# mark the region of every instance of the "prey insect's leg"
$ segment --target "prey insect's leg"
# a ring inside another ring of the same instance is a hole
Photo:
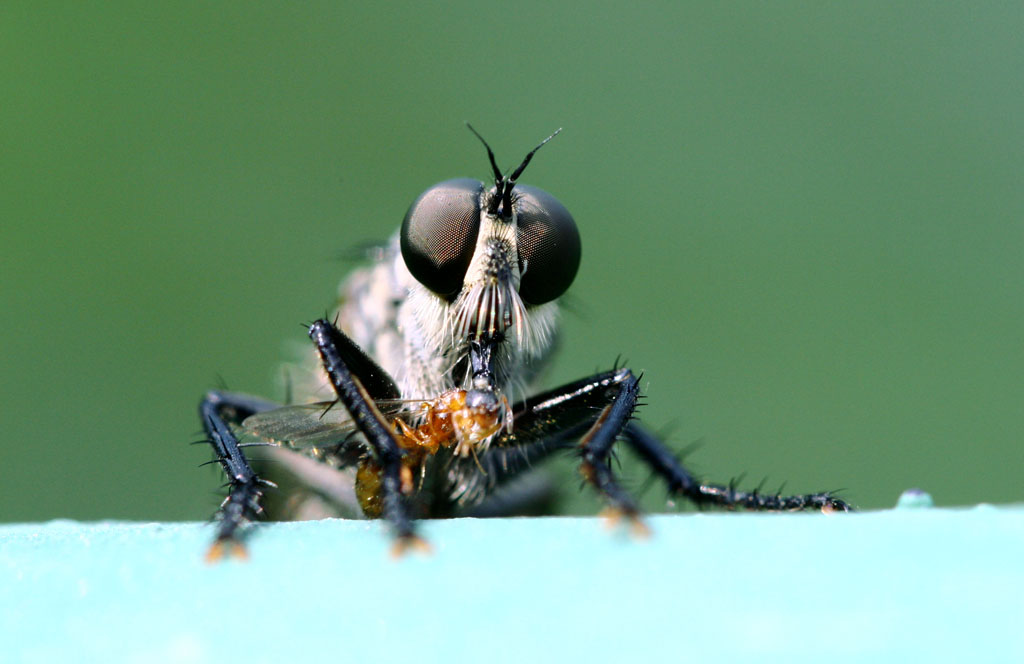
[[[830,511],[848,511],[852,509],[847,503],[826,492],[787,496],[740,491],[730,486],[702,483],[693,477],[662,442],[634,422],[629,422],[623,433],[628,444],[651,468],[667,482],[670,492],[683,496],[699,506],[712,505],[730,508],[742,507],[746,509],[768,511],[798,510],[814,508]]]
[[[415,535],[412,521],[402,493],[402,463],[403,453],[390,424],[374,404],[375,395],[369,393],[361,375],[355,374],[352,352],[370,362],[347,337],[328,320],[322,319],[310,324],[309,335],[316,347],[334,390],[371,448],[380,467],[380,486],[381,516],[391,524],[399,538],[398,548],[422,544]],[[393,399],[399,395],[395,387]]]
[[[230,428],[230,423],[240,423],[249,415],[279,407],[275,403],[247,395],[220,391],[211,391],[200,401],[199,410],[205,432],[219,462],[228,477],[229,493],[219,509],[220,522],[215,542],[207,556],[209,560],[216,560],[226,552],[244,555],[244,551],[236,537],[238,529],[245,523],[252,520],[261,512],[260,502],[263,488],[274,485],[262,479],[253,470],[242,451],[238,439]]]

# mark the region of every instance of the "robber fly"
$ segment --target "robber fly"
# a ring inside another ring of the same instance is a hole
[[[385,519],[393,528],[398,549],[422,543],[415,535],[416,518],[463,515],[531,468],[562,451],[574,450],[583,476],[616,514],[639,524],[637,503],[620,485],[609,461],[617,441],[629,446],[667,485],[669,492],[698,504],[764,510],[822,509],[847,511],[848,505],[828,492],[791,496],[739,491],[735,487],[701,482],[682,466],[673,452],[633,419],[639,395],[638,376],[622,366],[534,395],[534,383],[551,358],[558,341],[558,300],[572,284],[581,259],[580,233],[570,213],[552,194],[517,181],[533,157],[558,131],[537,145],[509,175],[502,173],[487,142],[469,126],[486,148],[495,181],[490,185],[468,178],[447,180],[427,189],[412,203],[398,231],[370,264],[347,277],[335,319],[318,319],[309,326],[321,385],[331,396],[321,403],[282,405],[242,394],[214,390],[201,399],[200,414],[208,439],[228,479],[229,492],[220,509],[218,531],[210,557],[244,552],[238,541],[244,525],[261,513],[264,493],[273,483],[258,474],[244,452],[248,445],[268,446],[308,484],[317,484],[309,458],[332,470],[318,494],[333,502],[356,504],[363,517]]]

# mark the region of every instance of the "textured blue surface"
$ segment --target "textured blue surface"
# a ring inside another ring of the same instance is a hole
[[[434,521],[421,524],[434,553],[391,559],[389,539],[379,523],[335,520],[261,525],[249,540],[251,560],[208,565],[202,561],[212,529],[200,523],[55,523],[0,526],[0,660],[22,662],[85,661],[205,662],[242,661],[436,662],[639,661],[907,661],[1024,661],[1024,508],[981,506],[969,509],[916,509],[846,515],[697,514],[649,517],[654,536],[640,541],[606,530],[596,518],[563,518]]]

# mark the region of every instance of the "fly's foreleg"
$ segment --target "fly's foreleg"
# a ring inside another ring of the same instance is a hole
[[[219,510],[219,524],[216,539],[207,556],[208,560],[216,560],[225,555],[236,555],[244,558],[245,552],[238,538],[239,530],[244,524],[255,519],[261,511],[260,501],[264,489],[274,485],[256,475],[243,453],[237,437],[231,429],[231,423],[239,423],[250,415],[277,407],[274,403],[246,395],[212,390],[200,401],[199,412],[208,441],[214,450],[216,461],[220,463],[228,479],[229,492]]]
[[[633,498],[619,485],[609,462],[610,455],[619,435],[626,426],[634,412],[639,394],[638,378],[627,369],[620,369],[613,373],[610,389],[607,394],[612,401],[600,410],[597,418],[581,439],[581,475],[604,497],[610,508],[613,519],[623,516],[629,520],[638,534],[646,534],[646,529],[639,520],[639,510]]]
[[[350,340],[328,320],[322,319],[310,324],[309,335],[317,349],[323,366],[342,405],[346,408],[370,447],[380,470],[380,515],[392,526],[397,536],[396,553],[412,546],[421,548],[424,544],[415,534],[412,520],[402,492],[402,462],[404,453],[396,440],[396,435],[389,422],[379,411],[361,376],[355,375],[353,369],[353,352],[358,353],[355,358],[364,357]]]
[[[570,447],[577,441],[581,460],[580,471],[586,481],[593,486],[608,504],[614,514],[627,517],[640,528],[638,519],[639,511],[634,499],[620,486],[609,463],[612,450],[620,434],[633,415],[638,397],[638,379],[627,369],[623,368],[598,374],[567,384],[514,406],[515,418],[511,432],[497,437],[481,460],[489,470],[489,489],[556,451]]]

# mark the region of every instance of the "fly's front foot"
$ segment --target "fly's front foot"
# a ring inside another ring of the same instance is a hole
[[[423,555],[429,555],[433,553],[432,548],[426,540],[413,533],[409,533],[396,536],[391,548],[391,558],[396,559],[404,557],[407,553],[414,552]]]
[[[241,541],[233,537],[227,537],[225,538],[218,538],[209,548],[205,556],[205,561],[209,564],[214,564],[224,560],[232,559],[240,561],[247,561],[249,557],[247,549]]]

